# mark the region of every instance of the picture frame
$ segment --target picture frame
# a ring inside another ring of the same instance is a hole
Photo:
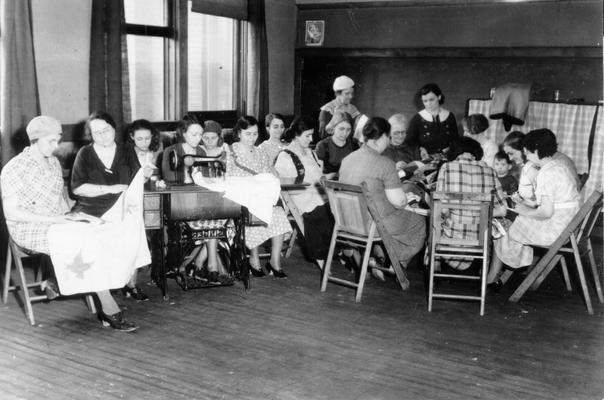
[[[322,46],[324,42],[325,26],[325,22],[322,20],[306,20],[305,23],[305,46]]]

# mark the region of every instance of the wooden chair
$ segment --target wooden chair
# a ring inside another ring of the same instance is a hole
[[[489,264],[489,259],[491,243],[490,239],[493,204],[493,195],[480,193],[464,193],[434,192],[433,197],[433,204],[431,218],[429,257],[429,272],[428,311],[432,310],[433,298],[450,299],[475,300],[480,302],[480,316],[484,315],[484,310],[486,291],[486,281]],[[477,237],[451,238],[444,235],[442,227],[443,219],[442,213],[444,209],[475,213],[478,218]],[[482,266],[478,275],[471,275],[451,273],[444,273],[435,271],[435,262],[437,258],[462,258],[470,260],[482,259]],[[437,293],[434,286],[435,278],[443,278],[465,280],[477,280],[480,284],[479,296],[446,293]]]
[[[9,239],[3,284],[2,302],[6,305],[8,298],[8,292],[19,288],[22,294],[22,298],[25,309],[26,315],[31,325],[35,325],[35,320],[32,305],[33,302],[48,300],[46,295],[30,295],[29,290],[33,288],[41,288],[43,281],[37,279],[33,282],[27,282],[23,266],[23,260],[27,258],[40,257],[48,257],[47,255],[36,253],[29,253],[19,246],[10,238]],[[91,313],[96,314],[96,308],[91,295],[87,294],[85,298],[86,302]],[[11,286],[10,284],[13,261],[17,272],[17,285]]]
[[[571,291],[565,259],[565,255],[570,254],[574,256],[577,272],[588,313],[593,315],[593,310],[586,281],[581,257],[587,254],[591,269],[597,293],[600,303],[604,303],[600,274],[594,258],[591,237],[594,226],[603,206],[603,195],[601,191],[595,191],[590,196],[560,235],[551,246],[541,248],[547,250],[509,299],[513,302],[517,302],[529,288],[535,291],[555,266],[560,262],[566,283],[567,289]]]
[[[361,186],[345,184],[339,182],[322,179],[322,183],[326,191],[335,223],[327,259],[324,267],[320,291],[325,292],[328,281],[355,288],[356,292],[355,301],[360,302],[366,276],[368,264],[373,244],[383,242],[383,238],[379,235],[376,223],[369,212],[367,201]],[[358,282],[331,276],[331,267],[335,251],[336,243],[344,244],[356,248],[362,249],[362,262]],[[409,285],[408,280],[398,265],[397,275],[402,288],[406,289]],[[377,267],[381,270],[388,271],[387,268]]]
[[[304,227],[302,215],[292,199],[290,193],[282,188],[280,196],[281,204],[287,216],[290,223],[294,222],[293,230],[289,239],[285,245],[283,251],[283,255],[286,259],[290,256],[296,241],[299,231],[303,238],[304,236]]]

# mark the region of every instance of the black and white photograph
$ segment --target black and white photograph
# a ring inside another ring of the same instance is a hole
[[[141,400],[604,400],[604,0],[0,0],[0,321],[0,400],[126,399]]]

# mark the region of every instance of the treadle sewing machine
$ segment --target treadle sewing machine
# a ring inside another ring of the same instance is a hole
[[[161,249],[168,249],[165,258],[160,254],[160,263],[154,267],[153,278],[162,291],[164,299],[168,299],[167,288],[167,277],[174,277],[183,290],[210,286],[194,277],[186,268],[199,251],[198,246],[208,239],[216,239],[220,240],[219,256],[224,266],[231,276],[241,279],[247,288],[249,283],[249,272],[245,258],[244,231],[244,216],[241,205],[222,197],[222,193],[211,191],[192,183],[191,175],[195,171],[200,171],[205,177],[224,177],[224,163],[217,158],[210,157],[186,156],[179,158],[174,154],[170,154],[170,165],[176,172],[177,182],[168,182],[166,189],[150,189],[145,192],[145,228],[160,230],[159,239]],[[168,240],[165,244],[163,229],[167,228]]]

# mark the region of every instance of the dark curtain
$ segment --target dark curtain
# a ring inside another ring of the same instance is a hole
[[[106,111],[113,117],[117,125],[117,130],[116,140],[121,140],[122,135],[120,133],[125,123],[131,120],[131,111],[129,91],[128,68],[127,50],[125,28],[125,16],[123,4],[123,0],[93,0],[92,5],[91,30],[90,64],[89,101],[89,111]]]
[[[31,9],[30,0],[20,1],[1,1],[3,18],[0,22],[2,33],[1,68],[3,72],[0,84],[1,96],[1,112],[0,116],[1,124],[1,160],[3,166],[16,154],[30,143],[24,130],[28,122],[40,113],[40,109],[36,75],[31,16]]]
[[[246,112],[250,115],[255,116],[262,120],[269,111],[268,84],[268,55],[265,10],[265,0],[248,0],[248,57],[246,65],[247,67],[247,91],[246,100],[247,108]]]

